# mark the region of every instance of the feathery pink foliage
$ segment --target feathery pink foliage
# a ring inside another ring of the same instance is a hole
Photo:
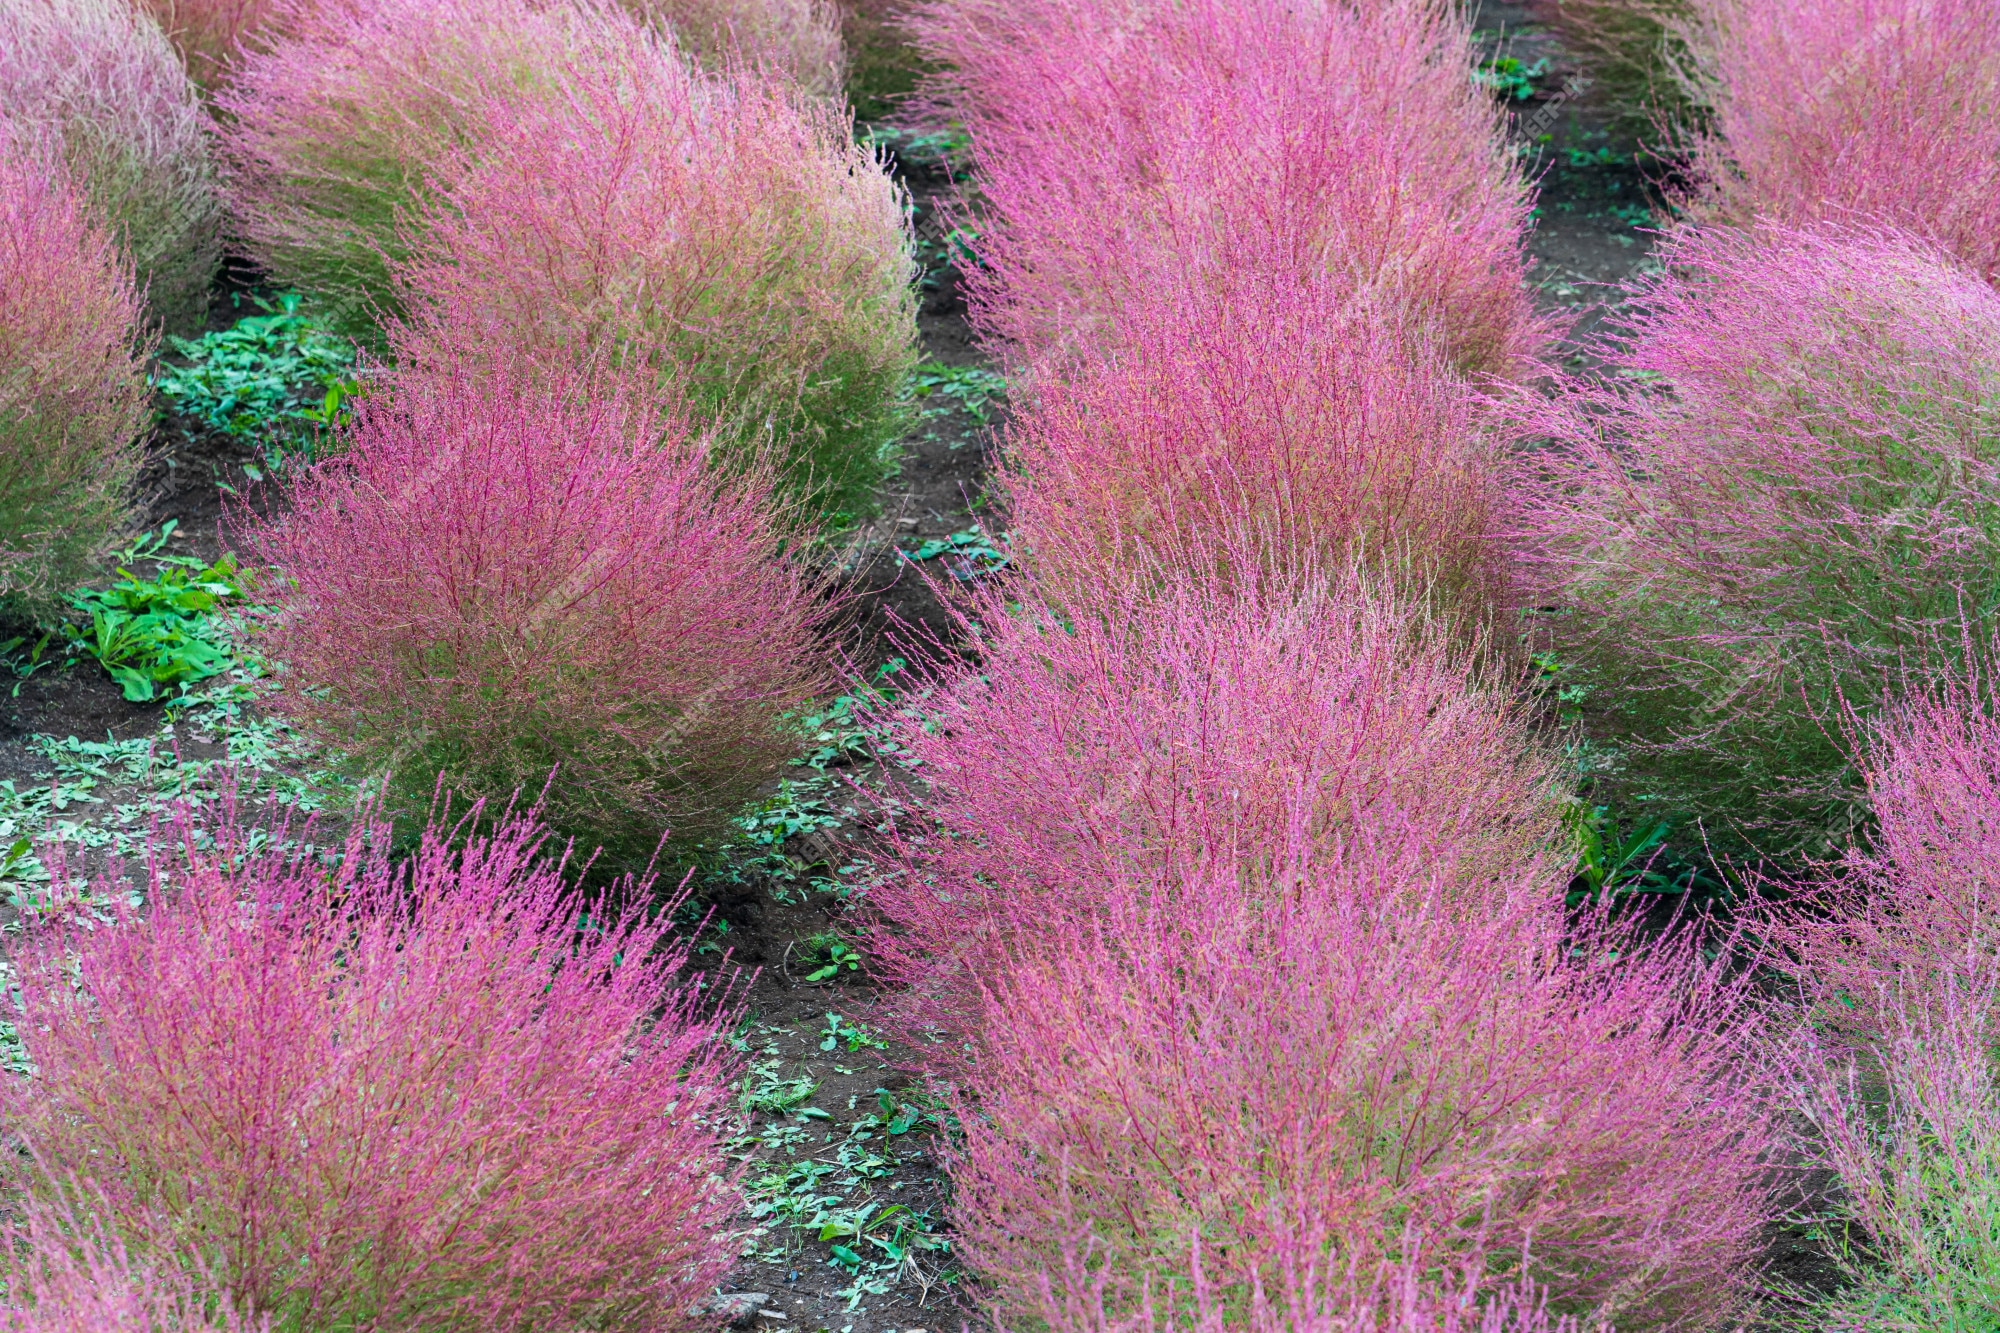
[[[456,156],[449,193],[419,215],[413,259],[393,275],[411,314],[391,335],[401,360],[425,361],[438,341],[502,361],[560,368],[602,359],[649,371],[713,433],[717,454],[733,464],[768,460],[813,517],[851,517],[868,512],[907,421],[901,390],[915,358],[914,275],[902,193],[872,152],[856,144],[846,115],[750,71],[700,76],[663,48],[635,41],[597,67],[570,71],[560,104],[493,96],[478,112],[480,143]]]
[[[0,124],[0,609],[47,614],[61,595],[89,577],[127,519],[127,490],[137,471],[136,439],[148,420],[148,398],[141,360],[151,350],[139,331],[144,312],[128,262],[69,185],[68,173],[50,147],[10,144],[6,127]]]
[[[289,669],[281,706],[314,732],[377,767],[392,767],[419,810],[437,779],[459,794],[505,800],[541,790],[550,823],[643,861],[667,832],[688,841],[718,829],[794,749],[778,718],[814,693],[824,666],[815,628],[826,613],[811,575],[781,555],[784,527],[758,473],[722,478],[684,420],[657,407],[650,388],[607,374],[548,375],[449,358],[400,373],[358,406],[342,437],[348,449],[295,482],[287,513],[250,531],[249,545],[282,573],[268,650]]]
[[[1822,988],[1822,998],[1867,1011],[1872,1032],[1860,1046],[1807,1025],[1798,1034],[1803,1057],[1798,1096],[1812,1131],[1800,1143],[1807,1162],[1831,1169],[1840,1181],[1842,1218],[1868,1235],[1868,1253],[1837,1253],[1847,1283],[1816,1310],[1813,1326],[1834,1333],[1871,1333],[1881,1329],[1974,1327],[1992,1314],[2000,1269],[2000,1061],[2000,967],[1989,943],[1984,950],[1935,955],[1905,974],[1885,956],[1860,990]],[[1918,869],[1898,898],[1913,903],[1924,872]]]
[[[560,104],[579,72],[609,69],[630,72],[636,84],[674,75],[680,57],[614,0],[370,0],[364,4],[329,3],[300,6],[268,48],[250,54],[215,100],[225,117],[219,142],[226,166],[225,189],[237,229],[253,257],[279,281],[312,294],[347,333],[372,338],[378,318],[399,311],[388,271],[405,256],[414,213],[441,194],[440,169],[459,155],[477,156],[488,137],[482,119],[492,102]]]
[[[2000,281],[2000,26],[1989,0],[1811,0],[1777,4],[1756,0],[1694,0],[1694,46],[1713,111],[1712,134],[1696,148],[1710,208],[1740,223],[1760,217],[1797,225],[1820,221],[1879,220],[1932,240],[1993,281]]]
[[[629,9],[671,32],[680,46],[713,70],[723,70],[735,62],[787,75],[807,91],[823,97],[839,97],[847,68],[839,13],[830,0],[624,0]]]
[[[179,52],[191,78],[205,91],[211,94],[225,82],[242,56],[246,42],[269,34],[288,11],[298,8],[294,0],[140,0],[141,5],[154,16]]]
[[[1534,457],[1548,466],[1522,498],[1558,596],[1575,614],[1557,624],[1570,654],[1600,687],[1601,714],[1634,760],[1630,784],[1718,820],[1811,844],[1844,826],[1859,795],[1841,719],[1845,703],[1865,711],[1928,657],[1949,669],[1962,618],[1978,623],[2000,610],[2000,294],[1932,246],[1900,234],[1763,227],[1684,234],[1667,256],[1668,271],[1639,285],[1624,341],[1608,350],[1609,379],[1572,380],[1535,423],[1557,446]]]
[[[1471,29],[1458,7],[1435,0],[1391,0],[1369,5],[1261,0],[935,0],[911,21],[922,48],[950,72],[938,94],[971,130],[980,201],[980,269],[969,276],[970,298],[982,326],[1026,361],[1068,346],[1116,345],[1121,318],[1163,274],[1203,281],[1236,270],[1328,277],[1358,301],[1407,319],[1463,370],[1508,374],[1523,370],[1546,334],[1523,285],[1528,202],[1519,166],[1500,138],[1500,111],[1467,77]]]
[[[724,1232],[737,1203],[708,1118],[727,1105],[726,1012],[684,979],[687,951],[629,883],[625,908],[582,900],[531,820],[506,814],[469,842],[432,827],[411,858],[391,863],[387,827],[359,821],[332,870],[309,848],[311,829],[275,829],[276,851],[225,806],[203,820],[184,812],[152,852],[144,911],[121,907],[109,926],[82,910],[46,916],[12,948],[35,1078],[5,1086],[10,1122],[49,1171],[18,1168],[31,1192],[59,1200],[77,1183],[102,1192],[104,1224],[136,1258],[197,1260],[237,1305],[289,1326],[443,1330],[572,1329],[581,1321],[669,1330],[697,1323],[687,1312],[731,1260]],[[124,903],[123,886],[105,886],[104,901]]]
[[[1808,898],[1816,911],[1775,904],[1759,929],[1794,954],[1815,997],[1827,1001],[1826,1019],[1866,1043],[1911,1015],[1925,992],[1975,974],[2000,944],[2000,723],[1991,710],[1992,662],[2000,659],[2000,642],[1987,646],[1984,662],[1968,651],[1964,678],[1903,699],[1857,728],[1866,743],[1863,774],[1875,824],[1872,839],[1849,850],[1836,873],[1822,879]],[[1886,986],[1898,992],[1887,1019],[1874,1009]]]
[[[1005,435],[1005,506],[1017,545],[1031,553],[1045,582],[1085,584],[1058,597],[1090,599],[1089,585],[1161,564],[1187,566],[1218,550],[1218,533],[1269,546],[1280,565],[1305,550],[1332,567],[1357,559],[1392,566],[1441,613],[1462,616],[1477,626],[1512,600],[1501,467],[1467,386],[1384,317],[1351,308],[1347,293],[1331,280],[1237,273],[1209,285],[1148,284],[1121,315],[1122,351],[1110,360],[1081,359],[1039,379]]]
[[[986,1022],[1005,1025],[1006,1040],[987,1043],[963,1086],[977,1104],[953,1167],[956,1222],[966,1260],[997,1283],[1002,1306],[1061,1330],[1219,1327],[1185,1308],[1206,1303],[1252,1328],[1378,1328],[1355,1317],[1381,1308],[1372,1289],[1382,1268],[1436,1269],[1489,1289],[1525,1280],[1546,1288],[1554,1308],[1627,1328],[1705,1326],[1737,1308],[1760,1228],[1773,1212],[1762,1179],[1774,1127],[1737,1072],[1739,998],[1682,943],[1650,951],[1624,932],[1589,925],[1566,934],[1560,903],[1566,866],[1530,864],[1489,878],[1478,912],[1464,910],[1454,843],[1379,811],[1342,839],[1291,838],[1260,864],[1230,846],[1226,823],[1204,829],[1212,857],[1192,874],[1149,873],[1133,861],[1092,884],[1087,910],[1034,902],[991,927],[1008,964],[981,977]],[[1419,1289],[1432,1312],[1458,1294]]]
[[[1385,806],[1406,810],[1457,846],[1465,892],[1477,900],[1484,879],[1557,840],[1559,824],[1554,764],[1534,745],[1529,720],[1485,681],[1443,629],[1399,595],[1358,591],[1351,572],[1322,573],[1307,561],[1274,565],[1269,578],[1230,589],[1198,575],[1106,584],[1095,600],[1066,599],[1058,621],[1034,584],[995,591],[974,609],[984,656],[978,673],[935,673],[924,717],[884,717],[933,789],[925,835],[902,848],[908,873],[870,892],[899,930],[871,944],[910,983],[917,1021],[973,1030],[971,983],[985,976],[986,942],[1006,922],[1086,913],[1104,883],[1131,872],[1194,879],[1218,864],[1266,865],[1296,841],[1310,845],[1347,836]],[[1031,609],[1009,613],[1015,597]]]
[[[1377,1328],[1386,1265],[1545,1285],[1560,1311],[1595,1310],[1621,1327],[1658,1326],[1730,1309],[1767,1206],[1760,1180],[1770,1124],[1734,1076],[1736,996],[1681,943],[1649,948],[1603,924],[1565,929],[1552,762],[1535,753],[1522,717],[1407,610],[1341,582],[1218,591],[1200,582],[1071,613],[1074,627],[993,606],[980,674],[950,680],[893,734],[929,781],[920,822],[902,829],[899,860],[869,898],[894,927],[869,941],[913,987],[908,1018],[925,1051],[969,1096],[954,1213],[968,1261],[995,1281],[1003,1311],[1063,1330],[1219,1327]],[[1433,1315],[1451,1302],[1424,1279],[1416,1308]]]
[[[206,318],[209,285],[220,259],[220,207],[216,197],[207,117],[173,50],[154,23],[125,0],[0,0],[0,117],[18,143],[42,143],[59,149],[79,187],[133,262],[150,308],[174,332],[193,332]]]
[[[16,1217],[4,1235],[10,1247],[0,1264],[9,1288],[5,1306],[0,1306],[0,1333],[269,1333],[269,1319],[245,1317],[194,1273],[173,1263],[152,1264],[136,1261],[130,1249],[85,1208],[27,1197],[10,1201]],[[79,1192],[102,1208],[106,1201],[100,1191]]]

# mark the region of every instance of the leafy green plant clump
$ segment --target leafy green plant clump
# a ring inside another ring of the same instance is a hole
[[[271,463],[298,452],[311,458],[356,386],[354,371],[356,350],[351,341],[328,333],[302,311],[299,293],[283,292],[268,300],[253,294],[249,298],[261,312],[241,318],[227,330],[212,331],[195,340],[169,338],[169,344],[186,364],[164,364],[154,377],[155,387],[175,410],[209,430],[258,444]]]
[[[189,686],[223,673],[236,663],[235,654],[214,631],[211,619],[226,599],[240,598],[245,589],[233,557],[225,555],[213,563],[193,557],[161,554],[176,525],[170,522],[158,533],[129,548],[121,558],[117,579],[108,590],[89,589],[72,594],[69,605],[88,619],[85,626],[67,622],[63,628],[73,651],[100,663],[131,702],[151,702],[163,691],[176,689],[184,694]],[[152,577],[143,577],[127,567],[144,558],[158,566]]]

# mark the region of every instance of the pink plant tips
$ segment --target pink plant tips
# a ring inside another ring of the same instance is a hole
[[[610,375],[542,377],[446,362],[403,374],[360,405],[343,437],[346,450],[293,485],[289,513],[251,529],[249,545],[278,571],[273,594],[282,611],[266,643],[288,672],[282,708],[372,770],[393,769],[411,810],[423,810],[437,781],[463,796],[542,798],[553,826],[643,863],[669,831],[682,846],[721,828],[793,750],[778,720],[817,688],[824,659],[814,631],[826,611],[810,575],[782,556],[784,525],[757,473],[723,479],[688,426]]]
[[[131,259],[153,314],[173,332],[192,332],[207,318],[208,286],[220,260],[220,213],[210,156],[208,119],[180,63],[155,24],[125,0],[0,0],[0,117],[17,143],[44,143],[59,149],[81,191]]]
[[[136,1261],[130,1249],[90,1211],[109,1207],[101,1192],[74,1190],[86,1206],[28,1198],[12,1200],[17,1217],[5,1237],[10,1243],[0,1268],[7,1284],[5,1304],[0,1306],[0,1333],[269,1333],[270,1320],[245,1317],[198,1275],[173,1262],[155,1266]]]
[[[979,270],[968,279],[976,318],[1025,362],[1064,348],[1116,347],[1123,315],[1166,275],[1201,282],[1241,269],[1335,282],[1358,303],[1404,319],[1462,371],[1507,375],[1524,371],[1546,334],[1523,285],[1527,190],[1491,99],[1465,76],[1471,56],[1469,20],[1439,0],[1402,0],[1362,6],[1270,0],[1029,0],[936,0],[911,21],[924,52],[949,72],[939,93],[970,130],[982,204]]]
[[[1661,275],[1641,284],[1625,340],[1609,350],[1610,379],[1572,382],[1538,423],[1554,440],[1523,500],[1562,615],[1545,620],[1580,683],[1592,688],[1591,713],[1627,764],[1605,778],[1630,794],[1709,817],[1712,837],[1757,832],[1767,850],[1823,851],[1855,822],[1861,797],[1842,717],[1850,705],[1864,716],[1908,677],[1957,669],[1959,624],[1983,622],[2000,600],[2000,295],[1968,269],[1922,241],[1890,232],[1765,227],[1682,236]]]
[[[138,470],[136,440],[148,422],[148,401],[141,361],[150,349],[140,330],[144,312],[130,269],[108,232],[70,186],[68,173],[52,149],[12,146],[0,125],[0,614],[46,614],[63,594],[89,577],[126,522],[128,488]]]
[[[82,910],[45,915],[12,947],[34,1077],[5,1086],[10,1122],[36,1157],[13,1168],[21,1188],[49,1208],[96,1198],[92,1213],[130,1262],[200,1270],[240,1309],[287,1329],[570,1330],[582,1324],[679,1330],[732,1257],[724,1232],[737,1202],[709,1120],[727,1107],[726,1006],[691,983],[667,913],[580,898],[529,819],[503,814],[469,842],[432,827],[411,856],[391,862],[388,829],[361,820],[330,867],[307,829],[254,830],[223,808],[200,831],[185,813],[153,850],[143,910],[121,907],[108,925]]]
[[[1696,149],[1709,209],[1740,224],[1759,217],[1792,224],[1878,220],[1936,243],[1992,281],[2000,281],[2000,29],[1988,0],[1811,0],[1797,4],[1767,4],[1752,0],[1695,0],[1692,42],[1713,115],[1712,132]]]
[[[836,527],[870,512],[908,420],[902,387],[915,359],[914,266],[902,194],[872,152],[856,144],[846,114],[751,71],[700,76],[663,49],[637,40],[597,67],[572,71],[560,105],[494,97],[481,115],[483,141],[454,168],[454,186],[421,220],[414,256],[393,275],[411,313],[391,335],[403,360],[424,362],[440,343],[554,371],[600,358],[655,378],[661,400],[682,402],[711,436],[719,460],[735,467],[767,462],[809,521]]]
[[[225,117],[221,139],[233,222],[252,256],[280,283],[308,292],[345,333],[373,338],[379,318],[399,310],[388,271],[406,252],[406,225],[441,190],[440,171],[457,152],[475,157],[486,141],[480,118],[493,99],[560,102],[569,78],[584,68],[633,69],[644,82],[648,64],[676,64],[679,58],[612,0],[370,0],[367,4],[321,3],[301,8],[267,47],[248,56],[215,101]]]
[[[1282,564],[1304,550],[1333,566],[1356,560],[1390,566],[1441,615],[1479,629],[1498,607],[1511,606],[1504,478],[1470,389],[1387,318],[1353,309],[1338,282],[1238,274],[1192,284],[1150,283],[1120,316],[1124,350],[1111,360],[1080,358],[1041,377],[1005,436],[1005,505],[1015,537],[1050,584],[1081,584],[1073,595],[1089,601],[1088,585],[1165,565],[1184,567],[1247,542],[1272,548],[1264,559]]]
[[[1760,1160],[1772,1127],[1736,1076],[1737,998],[1684,943],[1650,947],[1599,922],[1565,925],[1553,774],[1517,713],[1409,610],[1343,579],[1301,578],[1281,594],[1273,582],[1224,594],[1200,581],[1111,605],[980,615],[989,639],[979,674],[955,678],[893,733],[929,778],[922,817],[901,829],[901,859],[869,899],[896,929],[870,935],[911,989],[911,1032],[968,1097],[953,1214],[967,1261],[991,1280],[999,1315],[1062,1330],[1428,1328],[1481,1326],[1477,1306],[1522,1282],[1547,1290],[1551,1315],[1591,1314],[1620,1328],[1692,1326],[1735,1307],[1744,1262],[1768,1213]]]

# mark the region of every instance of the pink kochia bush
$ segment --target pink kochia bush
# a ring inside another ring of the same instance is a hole
[[[737,1205],[709,1118],[728,1104],[724,1006],[689,982],[669,910],[648,914],[631,884],[628,908],[581,899],[531,820],[504,814],[470,842],[433,827],[407,859],[389,859],[387,826],[359,821],[332,868],[309,848],[311,830],[278,828],[269,844],[227,808],[180,819],[152,849],[143,910],[119,906],[108,925],[81,908],[46,915],[12,947],[32,1078],[6,1084],[8,1120],[34,1155],[12,1166],[19,1187],[46,1206],[85,1205],[132,1261],[202,1272],[234,1305],[285,1329],[568,1330],[584,1326],[678,1329],[730,1260],[723,1232]],[[104,901],[126,903],[126,888],[105,885]]]
[[[1062,1329],[1480,1327],[1475,1301],[1528,1281],[1564,1312],[1594,1312],[1623,1329],[1690,1323],[1732,1309],[1765,1207],[1758,1162],[1770,1125],[1733,1076],[1735,997],[1681,944],[1646,947],[1598,922],[1566,929],[1552,761],[1538,754],[1519,714],[1408,608],[1337,578],[1222,593],[1203,581],[1054,617],[990,607],[980,675],[941,679],[922,715],[900,719],[893,734],[929,781],[922,818],[901,828],[901,860],[870,897],[893,927],[870,938],[911,986],[910,1026],[967,1095],[954,1212],[968,1262],[991,1279],[1002,1314]]]
[[[1464,74],[1471,57],[1469,19],[1442,0],[1395,0],[1358,6],[1327,0],[1188,0],[936,0],[911,21],[925,52],[950,71],[937,93],[967,124],[980,185],[981,266],[970,278],[970,296],[981,325],[1029,361],[1059,347],[1115,347],[1125,313],[1166,274],[1199,283],[1243,268],[1306,280],[1322,274],[1356,300],[1405,319],[1461,370],[1505,375],[1523,370],[1545,335],[1523,284],[1526,187],[1491,98]]]
[[[1350,308],[1338,282],[1235,273],[1199,288],[1164,282],[1121,316],[1123,350],[1109,360],[1082,358],[1042,377],[1004,437],[1006,507],[1015,538],[1052,586],[1074,580],[1083,599],[1093,584],[1166,565],[1187,569],[1246,540],[1270,548],[1259,561],[1282,565],[1304,551],[1333,566],[1359,559],[1392,567],[1441,614],[1461,618],[1474,628],[1511,599],[1504,477],[1470,389],[1387,318]]]
[[[1711,836],[1755,832],[1769,849],[1820,849],[1861,816],[1843,710],[1867,714],[1909,675],[1957,669],[1959,624],[1983,622],[2000,609],[2000,295],[1948,255],[1897,233],[1767,227],[1682,236],[1661,275],[1641,283],[1625,337],[1607,350],[1610,378],[1569,382],[1550,409],[1531,409],[1552,442],[1523,498],[1561,615],[1545,619],[1579,682],[1594,688],[1590,715],[1625,758],[1605,779],[1635,795],[1710,817]]]
[[[476,156],[486,140],[482,119],[490,100],[561,102],[569,79],[582,69],[629,68],[630,52],[666,49],[614,0],[370,0],[305,6],[292,13],[278,38],[246,59],[215,101],[225,118],[221,140],[233,223],[252,256],[277,280],[312,294],[347,333],[373,337],[377,319],[398,309],[389,281],[389,269],[405,252],[411,213],[440,192],[439,170],[456,154]]]
[[[47,614],[65,592],[90,577],[126,521],[128,489],[137,471],[136,439],[149,419],[142,361],[149,347],[139,331],[144,313],[129,264],[70,184],[68,173],[53,150],[12,147],[0,125],[0,613]]]
[[[916,1006],[937,1005],[961,1024],[991,931],[1016,918],[1087,911],[1100,883],[1135,867],[1170,879],[1201,874],[1216,855],[1259,865],[1295,837],[1309,845],[1342,840],[1384,808],[1412,812],[1457,843],[1464,887],[1475,910],[1484,878],[1557,843],[1560,820],[1555,766],[1535,743],[1526,714],[1508,704],[1503,683],[1472,666],[1439,623],[1396,592],[1369,590],[1361,567],[1324,572],[1301,560],[1235,587],[1165,566],[1146,579],[1107,581],[1094,599],[1066,586],[1059,613],[1044,609],[1046,586],[1010,589],[977,608],[984,656],[979,673],[933,675],[933,702],[922,717],[884,719],[939,794],[931,806],[937,833],[904,848],[920,869],[876,893],[902,931],[878,945],[920,983]],[[944,956],[964,959],[963,977],[938,967]],[[1219,826],[1230,831],[1220,846],[1204,841]],[[940,898],[925,885],[955,886]]]
[[[1994,899],[2000,876],[2000,719],[1994,718],[1990,654],[1973,679],[1906,702],[1867,728],[1866,778],[1877,824],[1873,840],[1852,850],[1810,911],[1774,914],[1765,931],[1789,949],[1815,1022],[1796,1033],[1802,1065],[1796,1081],[1809,1130],[1800,1145],[1808,1161],[1836,1172],[1846,1213],[1869,1237],[1869,1254],[1836,1251],[1848,1285],[1819,1312],[1814,1326],[1840,1330],[1976,1327],[2000,1292],[2000,984],[2000,924]]]
[[[154,23],[125,0],[0,0],[0,119],[16,141],[58,148],[89,203],[132,260],[153,315],[174,332],[194,332],[206,319],[208,288],[220,259],[220,207],[216,196],[207,117],[174,52]]]
[[[1711,134],[1696,149],[1709,209],[1740,224],[1759,217],[1795,224],[1875,218],[1934,241],[1992,281],[2000,281],[2000,28],[1989,0],[1810,0],[1792,5],[1751,0],[1694,0],[1693,47],[1699,62],[1703,97],[1713,108]]]
[[[781,557],[784,529],[761,477],[720,478],[685,422],[609,376],[471,375],[458,363],[403,374],[359,406],[343,437],[346,450],[293,485],[288,513],[249,532],[250,546],[279,571],[267,650],[288,669],[282,708],[367,767],[393,769],[411,806],[421,810],[438,780],[457,793],[506,800],[519,791],[542,796],[552,825],[643,861],[667,832],[685,842],[719,830],[793,749],[779,718],[813,694],[824,654],[813,631],[825,611],[809,575]]]
[[[568,97],[557,106],[495,95],[481,114],[483,142],[460,156],[450,193],[424,214],[412,261],[395,272],[411,313],[392,336],[402,360],[424,362],[440,343],[555,371],[600,357],[655,376],[662,399],[683,402],[711,433],[718,457],[734,466],[768,461],[809,518],[836,525],[868,512],[907,421],[902,386],[915,360],[914,276],[902,195],[872,152],[856,145],[847,115],[754,73],[697,74],[666,49],[636,35],[610,61],[568,75]]]

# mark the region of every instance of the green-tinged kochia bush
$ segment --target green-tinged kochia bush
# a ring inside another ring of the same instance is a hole
[[[551,377],[448,361],[401,374],[357,403],[340,452],[291,486],[287,513],[250,531],[250,546],[276,569],[271,596],[280,610],[265,647],[286,669],[279,707],[370,770],[392,769],[402,810],[422,814],[439,782],[464,797],[541,799],[546,820],[560,832],[642,863],[670,831],[679,847],[721,830],[795,749],[780,717],[813,696],[824,664],[814,631],[825,610],[811,579],[783,555],[783,525],[763,477],[716,470],[685,420],[607,375]]]
[[[698,75],[666,49],[641,41],[570,77],[559,106],[494,95],[482,109],[485,142],[458,155],[451,192],[422,213],[413,261],[394,274],[411,313],[393,335],[400,358],[421,364],[440,339],[471,354],[555,370],[600,358],[651,373],[665,400],[683,403],[709,431],[721,461],[739,466],[768,461],[809,519],[835,526],[870,512],[906,424],[905,381],[915,361],[914,267],[902,193],[870,151],[855,144],[846,114],[753,71]]]
[[[1983,624],[2000,609],[2000,294],[1941,250],[1892,232],[1765,228],[1685,236],[1667,255],[1667,271],[1642,283],[1624,340],[1608,350],[1610,378],[1572,381],[1538,417],[1553,441],[1525,498],[1560,613],[1544,620],[1576,683],[1590,687],[1585,713],[1621,758],[1604,779],[1629,797],[1708,818],[1710,835],[1749,834],[1770,851],[1819,849],[1862,817],[1862,789],[1849,752],[1847,709],[1865,716],[1906,682],[1956,667],[1961,623]]]
[[[206,319],[209,286],[220,259],[220,208],[216,197],[208,118],[175,53],[155,23],[125,0],[0,0],[0,118],[16,141],[58,148],[79,188],[131,258],[150,311],[173,332],[192,332]]]
[[[221,137],[227,199],[248,252],[281,284],[310,293],[345,333],[370,339],[381,316],[399,311],[389,270],[404,254],[412,212],[437,198],[440,169],[462,152],[475,156],[486,143],[485,115],[491,100],[560,102],[573,75],[605,62],[617,68],[634,49],[653,51],[659,41],[612,0],[373,0],[365,5],[323,4],[300,11],[269,46],[246,59],[216,101],[225,118]]]
[[[671,32],[682,49],[713,71],[738,62],[787,75],[805,91],[822,97],[839,97],[847,69],[839,15],[829,0],[624,0],[628,8]]]
[[[1590,84],[1587,97],[1616,115],[1624,127],[1650,141],[1670,126],[1687,124],[1700,112],[1687,87],[1690,64],[1685,33],[1690,19],[1687,0],[1531,0],[1530,13],[1559,33],[1565,48],[1576,58]]]
[[[89,907],[61,892],[7,948],[32,1078],[7,1077],[0,1094],[16,1149],[6,1156],[10,1218],[83,1213],[110,1246],[89,1264],[102,1280],[151,1269],[161,1275],[128,1301],[72,1302],[79,1317],[164,1316],[196,1286],[214,1322],[28,1324],[51,1333],[188,1333],[269,1327],[282,1333],[568,1333],[592,1327],[678,1333],[704,1326],[694,1309],[733,1260],[729,1220],[741,1205],[717,1139],[729,1105],[731,996],[689,975],[687,942],[675,934],[676,894],[660,903],[642,882],[587,896],[535,822],[514,812],[474,820],[490,833],[433,825],[406,855],[390,855],[391,831],[363,815],[331,848],[313,827],[263,823],[222,805],[172,814],[135,878],[99,881]],[[75,1298],[75,1264],[56,1263],[37,1300]]]
[[[143,310],[128,263],[87,206],[68,185],[67,174],[52,153],[9,149],[0,137],[0,614],[47,614],[70,588],[92,577],[126,521],[127,492],[138,467],[137,439],[149,416],[141,361],[147,347],[140,332]]]
[[[903,23],[910,6],[903,0],[843,0],[840,5],[842,34],[847,58],[847,94],[859,118],[870,121],[888,115],[902,101],[917,90],[925,65]]]
[[[1769,1204],[1763,1155],[1774,1128],[1745,1069],[1740,986],[1698,958],[1689,931],[1653,944],[1588,913],[1567,916],[1553,756],[1536,744],[1526,715],[1405,599],[1295,570],[1293,580],[1231,590],[1199,578],[1141,596],[1114,589],[1058,620],[1031,579],[986,595],[979,666],[938,668],[924,713],[880,707],[876,719],[927,780],[867,901],[894,926],[869,937],[881,971],[910,984],[897,998],[925,1061],[966,1096],[952,1159],[956,1244],[1003,1322],[1077,1333],[1433,1331],[1522,1282],[1544,1289],[1551,1311],[1622,1329],[1729,1327]],[[1408,1286],[1388,1300],[1380,1282],[1401,1269]]]
[[[154,16],[180,54],[191,78],[204,92],[212,95],[228,78],[242,57],[246,42],[257,40],[297,5],[284,0],[139,0],[140,5]]]
[[[1774,904],[1760,925],[1797,964],[1800,999],[1814,1021],[1796,1032],[1801,1158],[1837,1177],[1835,1226],[1821,1226],[1843,1281],[1833,1296],[1816,1299],[1788,1325],[1804,1333],[1986,1328],[2000,1302],[2000,960],[1995,888],[2000,879],[2000,721],[1994,709],[1992,641],[1973,645],[1967,679],[1904,702],[1868,726],[1864,772],[1877,829],[1820,883],[1811,911]]]

